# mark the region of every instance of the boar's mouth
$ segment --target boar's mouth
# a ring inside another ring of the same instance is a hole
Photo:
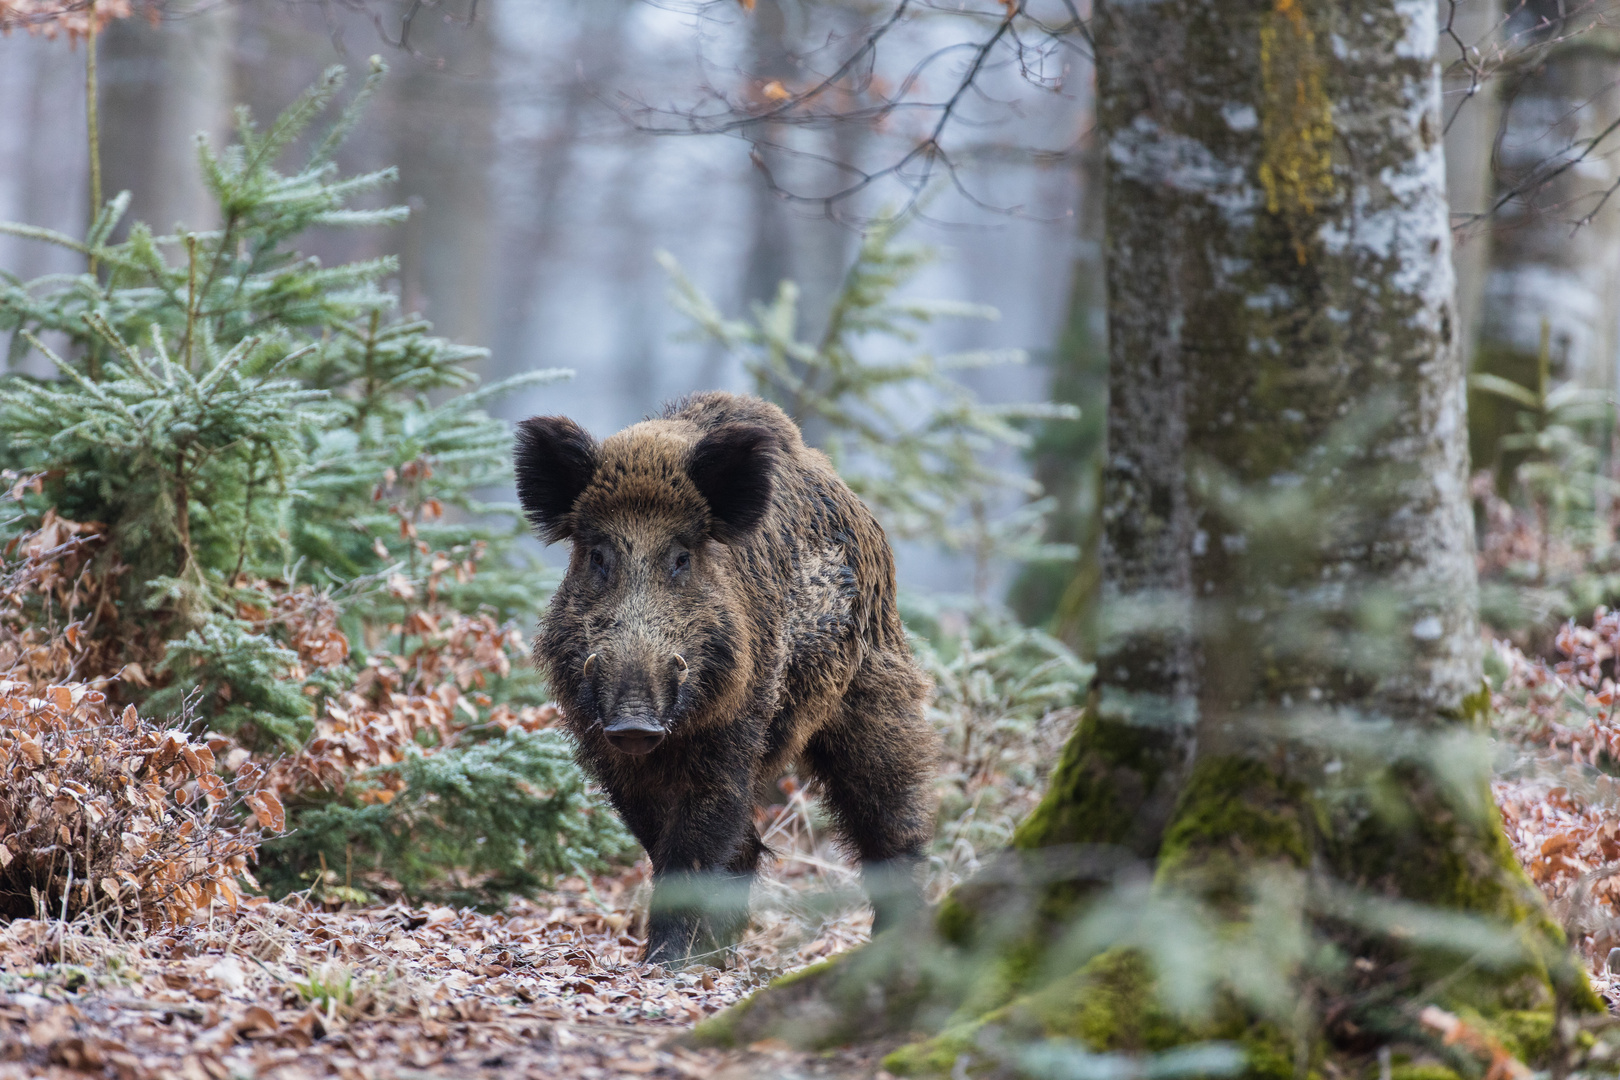
[[[611,745],[619,751],[634,756],[642,756],[648,754],[662,742],[666,733],[664,728],[653,716],[638,713],[616,717],[603,727],[603,733]]]

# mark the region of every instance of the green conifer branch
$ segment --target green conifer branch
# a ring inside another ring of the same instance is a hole
[[[504,620],[532,619],[545,597],[539,568],[515,546],[525,529],[515,506],[484,503],[476,492],[509,483],[511,429],[484,411],[492,397],[564,375],[540,371],[467,393],[485,351],[443,340],[420,318],[401,318],[382,282],[398,268],[389,256],[325,268],[295,246],[311,226],[386,224],[403,219],[403,208],[356,212],[347,201],[394,178],[393,169],[342,177],[330,158],[383,71],[378,65],[304,167],[287,175],[277,161],[335,96],[340,74],[332,71],[261,134],[241,111],[239,143],[217,150],[201,140],[197,164],[219,208],[220,228],[158,236],[138,221],[119,244],[109,239],[130,201],[125,192],[104,206],[81,240],[26,226],[0,225],[0,231],[92,254],[107,271],[106,284],[82,274],[0,280],[0,333],[10,332],[14,358],[34,348],[58,370],[57,378],[0,376],[0,466],[46,475],[42,493],[25,495],[24,512],[0,525],[0,545],[53,510],[65,519],[103,523],[104,544],[90,572],[100,584],[88,631],[114,671],[138,663],[155,681],[148,690],[122,685],[149,713],[182,715],[196,729],[231,733],[257,749],[296,748],[311,730],[315,705],[355,682],[384,641],[412,648],[416,633],[391,634],[400,610],[391,582],[426,595],[432,574],[481,559],[474,573],[432,584],[439,605]],[[580,794],[540,814],[547,787],[583,792],[583,781],[567,755],[516,753],[488,759],[472,752],[471,739],[463,756],[410,772],[405,808],[441,805],[435,777],[490,770],[498,786],[467,774],[478,800],[501,787],[507,818],[471,808],[444,819],[445,839],[426,859],[377,833],[347,831],[336,850],[401,881],[428,882],[462,867],[454,853],[481,850],[487,828],[547,830],[504,834],[506,886],[533,889],[551,874],[625,845],[619,824]],[[330,595],[351,647],[346,663],[297,676],[285,626],[247,615],[302,587]],[[533,678],[515,670],[485,687],[493,703],[539,704],[541,691]],[[304,870],[293,844],[283,866],[301,883]]]

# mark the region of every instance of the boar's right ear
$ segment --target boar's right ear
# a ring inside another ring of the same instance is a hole
[[[517,424],[514,457],[518,498],[526,517],[541,538],[549,543],[566,538],[572,533],[571,513],[576,500],[589,484],[597,468],[598,454],[596,441],[572,420],[565,417],[532,417]]]
[[[717,428],[702,438],[694,449],[687,467],[688,475],[709,506],[714,538],[729,544],[744,538],[756,527],[769,509],[780,444],[775,434],[761,426],[736,424]]]

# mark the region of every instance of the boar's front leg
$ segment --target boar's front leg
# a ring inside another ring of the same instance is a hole
[[[691,789],[673,807],[656,844],[649,850],[654,870],[654,891],[651,903],[645,961],[675,967],[729,946],[746,930],[750,887],[761,855],[766,851],[753,828],[748,791],[728,779]]]

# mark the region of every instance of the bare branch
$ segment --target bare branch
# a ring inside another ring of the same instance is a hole
[[[678,109],[620,96],[617,111],[639,132],[658,135],[720,134],[746,139],[768,190],[782,199],[817,206],[830,217],[845,219],[848,202],[887,180],[906,189],[905,204],[897,213],[911,213],[923,191],[936,180],[944,180],[974,206],[1006,214],[1020,208],[991,205],[968,188],[961,166],[981,156],[971,150],[946,147],[947,133],[1002,123],[965,110],[969,101],[994,107],[1003,115],[1022,116],[1022,101],[989,94],[983,78],[992,70],[1016,71],[1024,82],[1050,92],[1060,91],[1069,66],[1053,71],[1061,56],[1091,60],[1091,34],[1074,0],[1061,0],[1068,18],[1050,22],[1029,15],[1024,0],[994,2],[994,11],[950,11],[921,0],[900,0],[841,51],[829,74],[817,77],[807,88],[786,94],[778,81],[763,84],[769,104],[739,102],[712,83],[699,89],[700,105]],[[794,127],[818,129],[853,124],[880,131],[886,123],[906,114],[926,116],[927,128],[895,150],[892,159],[873,167],[792,144],[775,133]],[[906,20],[925,12],[964,19],[987,26],[978,39],[945,43],[912,62],[891,90],[877,75],[881,47]],[[845,179],[830,190],[805,191],[803,181],[785,182],[774,163],[788,160],[804,161]],[[943,96],[921,94],[926,77],[943,61],[965,52],[965,63]],[[1028,154],[1026,160],[1053,162],[1068,158],[1069,148]]]

